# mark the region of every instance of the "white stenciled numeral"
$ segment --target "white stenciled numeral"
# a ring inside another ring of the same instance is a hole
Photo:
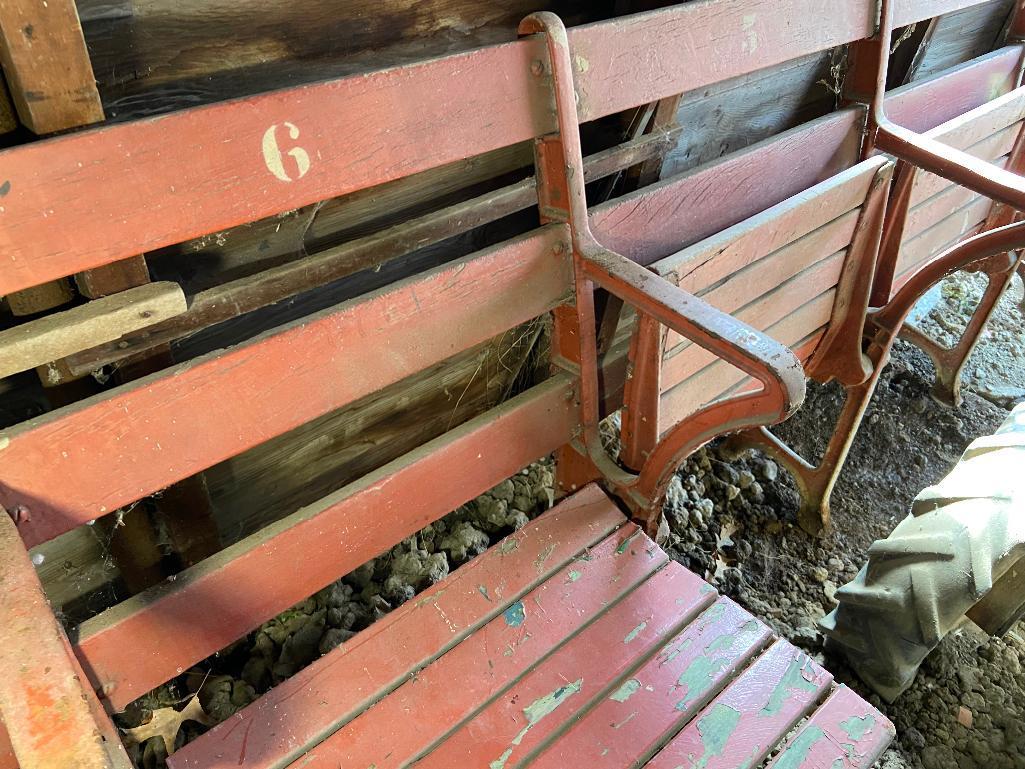
[[[262,141],[262,151],[265,163],[270,172],[281,181],[289,182],[303,177],[309,170],[311,163],[309,155],[301,146],[295,146],[283,153],[278,144],[277,137],[278,123],[269,127],[264,134]],[[281,126],[287,130],[288,136],[293,142],[299,138],[300,132],[297,126],[289,122],[284,122]],[[291,157],[294,162],[295,172],[293,177],[285,167],[285,156]]]

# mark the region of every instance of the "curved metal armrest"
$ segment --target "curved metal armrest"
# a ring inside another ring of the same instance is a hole
[[[1017,210],[1025,210],[1025,178],[935,140],[893,123],[885,114],[885,92],[893,23],[892,0],[881,0],[881,10],[876,81],[871,107],[871,117],[875,127],[875,144],[877,148],[913,165],[940,176]]]
[[[805,376],[801,362],[790,349],[727,313],[723,312],[625,257],[602,247],[588,247],[581,254],[586,277],[644,313],[763,383],[766,392],[777,397],[778,422],[791,415],[803,402],[805,390]]]

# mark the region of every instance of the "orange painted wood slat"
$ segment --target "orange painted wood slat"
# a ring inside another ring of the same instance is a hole
[[[382,552],[537,459],[567,442],[577,421],[570,380],[556,377],[411,452],[315,503],[271,525],[189,569],[168,582],[132,598],[87,621],[79,628],[76,651],[95,686],[104,692],[117,710],[187,667],[220,650],[256,626],[361,565],[374,554]]]
[[[530,769],[564,769],[571,766],[586,766],[595,769],[620,769],[634,766],[646,760],[715,696],[772,636],[765,626],[727,598],[721,598],[621,683],[563,735],[529,763]]]
[[[681,567],[665,568],[669,559],[633,525],[616,533],[551,578],[386,697],[335,732],[292,764],[297,769],[336,769],[339,765],[396,769],[428,750],[437,740],[499,695],[512,683],[599,616],[616,626],[617,617],[624,635],[639,622],[635,615],[650,611],[651,592],[638,613],[632,609],[637,605],[628,599],[636,589],[644,590],[652,573],[658,589],[700,601],[702,582]]]
[[[721,360],[716,360],[683,382],[663,393],[660,403],[661,426],[663,434],[674,424],[687,417],[700,407],[719,398],[761,385],[740,370]],[[807,362],[818,346],[826,330],[822,328],[801,339],[787,343],[802,363]]]
[[[843,171],[856,163],[860,144],[860,110],[847,110],[809,123],[730,155],[592,209],[591,229],[603,244],[642,264],[651,264],[774,206]]]
[[[0,717],[0,769],[19,769],[17,760],[14,754],[13,747],[10,742],[2,717]]]
[[[1017,44],[1007,46],[927,78],[894,89],[886,94],[886,111],[891,120],[916,132],[925,132],[947,121],[972,110],[1017,87],[1018,71],[1022,60],[1023,46]]]
[[[18,529],[30,548],[375,391],[546,312],[567,297],[572,282],[568,255],[554,255],[553,247],[565,230],[556,225],[470,256],[276,330],[236,348],[212,354],[0,433],[0,506],[28,511]]]
[[[981,196],[976,196],[969,205],[954,212],[931,227],[919,233],[914,237],[903,243],[898,258],[895,274],[902,275],[940,252],[949,245],[976,231],[985,220],[992,206],[991,201]]]
[[[1006,161],[1011,151],[1021,125],[1017,124],[1000,131],[968,149],[968,153],[989,161],[1001,168],[1005,167]],[[931,173],[918,170],[908,204],[913,208],[957,185],[944,178]]]
[[[143,252],[371,186],[550,132],[555,127],[543,78],[531,75],[532,62],[544,59],[542,41],[536,37],[403,66],[199,108],[10,149],[0,154],[9,189],[0,212],[0,295]],[[587,121],[872,35],[875,11],[868,4],[851,3],[825,9],[819,0],[725,0],[717,3],[687,4],[573,29],[569,40],[579,67],[580,120]],[[900,0],[895,15],[899,25],[949,10],[977,5],[983,0]]]
[[[779,319],[764,328],[759,329],[783,344],[790,346],[799,342],[811,333],[826,326],[831,318],[835,293],[835,289],[814,297],[798,308],[784,308],[779,314]],[[663,362],[662,381],[663,392],[667,392],[713,363],[720,360],[715,354],[691,344],[683,344],[668,353]],[[724,366],[733,369],[728,363]]]
[[[803,723],[784,748],[770,763],[766,769],[820,769],[824,767],[842,766],[846,769],[870,769],[895,736],[895,729],[887,719],[846,686],[841,685],[832,691],[828,699]]]
[[[960,234],[950,241],[944,242],[939,239],[946,234],[938,229],[931,231],[922,236],[923,241],[920,245],[922,251],[931,254],[937,254],[965,239],[982,231],[985,224],[985,219],[981,219],[972,227]],[[894,280],[891,296],[903,286],[918,270],[925,259],[919,260],[909,257],[908,262],[909,266],[902,270],[898,270],[897,275]]]
[[[645,766],[649,769],[675,769],[680,766],[694,765],[707,769],[732,769],[740,765],[754,766],[761,762],[805,713],[811,710],[830,685],[832,677],[803,652],[781,639],[775,643]]]
[[[827,292],[836,287],[847,253],[842,251],[828,256],[805,268],[789,279],[776,285],[775,289],[761,294],[752,302],[740,309],[731,308],[726,310],[739,319],[759,330],[765,330],[779,320],[819,295]],[[688,342],[674,332],[668,332],[666,347],[675,351],[681,343]]]
[[[523,762],[582,713],[617,690],[621,678],[656,651],[714,601],[714,590],[674,561],[552,654],[522,678],[413,765],[419,769],[447,769],[456,766],[514,767]]]
[[[917,235],[946,220],[958,212],[969,207],[978,201],[982,196],[975,192],[959,185],[953,185],[910,210],[905,227],[905,240],[911,240]]]

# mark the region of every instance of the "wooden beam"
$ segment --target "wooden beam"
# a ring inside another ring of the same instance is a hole
[[[74,1],[70,0],[5,0],[0,5],[0,58],[21,123],[37,134],[47,134],[101,121],[104,115]]]
[[[0,333],[0,378],[56,360],[76,351],[93,346],[98,342],[105,342],[118,339],[126,334],[168,319],[186,311],[185,295],[177,284],[168,281],[148,284],[84,304],[66,311],[52,314],[19,325]]]

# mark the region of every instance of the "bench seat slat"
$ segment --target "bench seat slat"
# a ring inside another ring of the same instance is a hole
[[[182,573],[174,579],[127,600],[82,624],[75,649],[95,685],[105,690],[112,705],[118,709],[193,664],[223,648],[260,624],[361,565],[373,553],[381,553],[453,508],[482,493],[532,461],[551,452],[570,439],[577,417],[572,401],[572,381],[557,376],[309,506],[272,524]],[[451,466],[463,468],[458,483],[437,483]],[[411,508],[405,500],[420,497],[424,503]]]
[[[766,769],[817,769],[841,765],[847,769],[868,769],[873,766],[895,735],[893,726],[888,720],[882,719],[857,695],[845,686],[839,686],[831,694],[824,704],[804,722],[782,751],[772,761]]]
[[[1017,123],[992,134],[966,150],[969,154],[995,163],[1007,157],[1013,148],[1014,143],[1022,128],[1022,123]],[[919,206],[941,193],[958,185],[944,178],[931,173],[918,170],[915,174],[914,186],[909,201],[911,209]]]
[[[0,503],[9,510],[24,504],[31,517],[18,528],[30,548],[322,415],[339,408],[540,315],[566,299],[572,287],[568,256],[553,253],[564,228],[553,226],[478,253],[268,333],[241,346],[207,356],[0,433],[2,472]]]
[[[530,769],[564,769],[571,766],[586,766],[595,769],[620,769],[634,766],[651,757],[661,743],[674,734],[716,695],[766,643],[771,635],[767,628],[728,599],[721,598],[633,673],[530,764]]]
[[[699,763],[705,769],[732,769],[740,765],[757,766],[803,715],[812,709],[831,683],[832,677],[803,652],[781,639],[771,647],[646,765],[647,769],[669,769]]]
[[[649,653],[715,598],[701,580],[654,548],[662,568],[650,577],[621,568],[606,574],[604,581],[571,580],[565,573],[579,568],[573,564],[522,603],[526,618],[515,634],[499,619],[453,650],[383,702],[331,736],[293,765],[319,769],[333,769],[339,764],[395,769],[412,764],[419,769],[461,767],[514,766],[556,727],[610,685],[639,656]],[[649,540],[636,538],[619,557],[649,561]],[[568,634],[548,634],[538,627],[562,622],[574,628]],[[551,712],[533,720],[524,715],[536,703],[539,711],[550,701]],[[434,708],[433,703],[445,700],[445,708]],[[401,716],[412,713],[417,717],[406,721]],[[600,557],[597,547],[591,557]]]

